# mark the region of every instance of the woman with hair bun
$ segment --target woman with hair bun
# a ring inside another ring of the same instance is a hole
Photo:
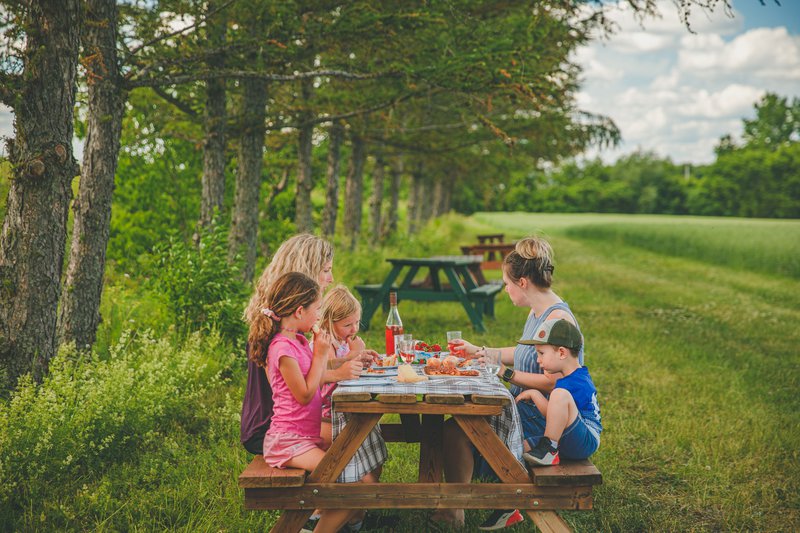
[[[517,242],[514,250],[505,257],[502,267],[505,290],[515,306],[530,309],[520,339],[530,339],[544,321],[550,319],[564,319],[578,327],[577,321],[568,305],[551,288],[554,269],[553,252],[549,242],[540,237],[527,237]],[[526,389],[536,389],[547,395],[552,391],[559,374],[547,374],[539,367],[535,346],[521,344],[500,348],[479,347],[463,340],[463,346],[468,357],[481,357],[488,350],[499,351],[501,365],[497,375],[511,384],[510,390],[515,397]],[[449,423],[445,425],[445,444],[448,451],[444,458],[445,475],[448,482],[469,482],[475,472],[477,477],[497,479],[481,456],[473,457],[474,450],[466,436],[457,424]],[[525,453],[533,448],[540,437],[544,434],[545,418],[531,401],[518,401],[517,405],[522,425]],[[524,519],[517,510],[495,511],[480,529],[492,529],[509,526]],[[438,511],[434,518],[460,525],[464,523],[463,510],[445,511]],[[584,361],[583,346],[578,355],[581,366]]]

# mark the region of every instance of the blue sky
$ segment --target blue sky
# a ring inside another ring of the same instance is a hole
[[[621,129],[623,141],[618,148],[589,151],[588,157],[598,156],[609,162],[636,150],[652,151],[677,163],[705,164],[714,160],[713,148],[721,136],[728,134],[739,137],[742,131],[742,118],[751,118],[755,115],[753,106],[767,90],[788,97],[800,97],[800,0],[781,0],[780,6],[769,0],[762,6],[758,0],[733,0],[734,18],[727,17],[721,8],[708,15],[696,9],[692,17],[693,35],[681,24],[673,0],[659,0],[662,18],[644,21],[644,28],[624,9],[616,10],[612,16],[621,29],[608,40],[593,43],[579,51],[575,61],[584,67],[583,84],[577,100],[581,109],[610,116]]]
[[[580,109],[611,117],[622,131],[623,142],[618,147],[601,151],[591,150],[586,157],[598,156],[609,162],[636,150],[652,151],[677,163],[705,164],[713,160],[713,147],[721,136],[729,133],[738,138],[742,131],[742,118],[754,116],[753,106],[767,90],[788,97],[800,97],[800,0],[781,0],[780,6],[769,0],[762,6],[758,0],[733,0],[734,18],[728,18],[720,7],[711,15],[695,10],[692,20],[693,34],[689,33],[679,19],[673,0],[658,0],[662,18],[644,21],[643,27],[623,8],[611,14],[621,29],[608,40],[595,42],[579,51],[574,60],[584,68],[582,88],[577,97]],[[8,109],[0,105],[0,136],[13,136],[12,117]],[[76,145],[76,153],[80,158],[81,146]]]

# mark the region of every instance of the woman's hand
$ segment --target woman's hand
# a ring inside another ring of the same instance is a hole
[[[469,342],[463,339],[457,339],[452,341],[456,348],[454,349],[458,350],[463,349],[466,358],[475,358],[478,354],[481,348],[476,346]]]
[[[359,360],[353,359],[345,362],[335,370],[331,371],[333,377],[333,381],[340,381],[359,378],[362,371],[362,365]]]
[[[364,368],[369,368],[373,363],[377,363],[380,359],[379,355],[375,350],[363,349],[356,351],[351,351],[348,355],[349,360],[357,360],[362,364]]]

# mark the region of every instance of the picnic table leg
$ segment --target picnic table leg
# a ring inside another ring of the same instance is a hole
[[[428,415],[422,414],[422,430],[420,434],[420,452],[419,475],[418,481],[421,483],[441,483],[443,479],[443,427],[444,415]]]
[[[306,483],[317,483],[334,482],[366,438],[381,418],[381,414],[371,414],[354,413],[342,431],[333,442],[322,460],[311,474],[307,478]],[[293,510],[284,511],[270,531],[274,533],[295,532],[299,531],[311,515],[314,510]]]
[[[465,288],[455,270],[451,268],[443,268],[451,285],[453,291],[456,295],[467,313],[474,327],[477,332],[485,332],[486,330],[480,312],[481,306],[473,304],[469,299]]]
[[[508,483],[526,483],[531,481],[527,471],[514,457],[503,442],[491,428],[485,417],[469,415],[454,415],[455,420],[502,481]],[[569,525],[554,511],[537,511],[525,508],[526,513],[542,532],[551,533],[566,533],[572,531]]]

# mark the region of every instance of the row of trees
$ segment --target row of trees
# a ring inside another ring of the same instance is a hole
[[[460,208],[466,212],[489,209],[566,212],[643,213],[707,215],[779,218],[800,218],[800,99],[791,100],[768,92],[755,106],[755,118],[743,120],[743,134],[741,143],[735,143],[731,135],[723,136],[716,149],[716,159],[712,164],[693,167],[682,165],[648,152],[637,152],[621,158],[613,164],[605,164],[599,159],[581,162],[570,161],[548,172],[513,169],[507,183],[494,184],[482,190],[459,198]]]
[[[0,4],[3,41],[0,53],[0,101],[15,110],[15,134],[7,150],[12,173],[0,246],[0,370],[5,389],[30,369],[40,378],[60,342],[74,342],[82,349],[94,343],[110,227],[112,202],[123,131],[134,130],[151,162],[163,157],[171,139],[194,143],[193,158],[202,162],[197,232],[201,234],[215,216],[229,224],[229,255],[245,257],[244,280],[253,276],[260,218],[266,211],[260,192],[265,181],[271,186],[267,203],[293,180],[295,229],[313,230],[314,146],[327,137],[326,198],[320,229],[328,235],[337,227],[341,152],[349,145],[350,161],[344,185],[344,231],[354,246],[361,232],[364,168],[369,160],[374,170],[370,219],[372,233],[396,231],[398,179],[408,176],[413,212],[434,197],[437,212],[450,208],[451,192],[482,182],[489,158],[524,160],[532,165],[573,155],[591,143],[615,142],[619,133],[609,120],[577,111],[573,98],[579,69],[569,61],[571,52],[598,32],[608,31],[603,3],[566,0],[500,5],[487,1],[425,2],[278,2],[270,0],[3,0]],[[81,171],[66,271],[62,281],[72,180]],[[72,152],[76,105],[84,143],[83,162],[79,169]],[[653,13],[656,0],[627,0],[639,14]],[[379,198],[385,174],[389,174],[388,203]],[[686,0],[680,9],[709,4],[706,0]]]

